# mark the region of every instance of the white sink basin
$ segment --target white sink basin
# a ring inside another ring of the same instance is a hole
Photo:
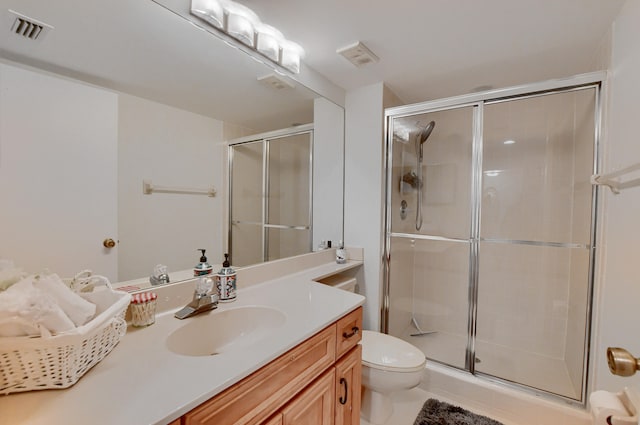
[[[190,356],[204,356],[219,355],[245,348],[262,340],[270,335],[285,323],[286,315],[278,309],[262,306],[244,306],[221,311],[215,311],[186,319],[188,323],[173,331],[168,337],[166,343],[169,349],[178,354]]]

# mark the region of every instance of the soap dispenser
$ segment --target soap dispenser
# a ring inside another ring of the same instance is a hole
[[[230,265],[228,258],[230,254],[224,253],[225,258],[222,269],[217,273],[215,281],[216,281],[216,285],[219,295],[219,302],[231,302],[236,300],[236,281],[237,273]]]
[[[207,262],[207,259],[205,255],[206,250],[204,249],[198,249],[200,250],[202,254],[200,258],[200,262],[194,267],[194,276],[203,276],[211,274],[212,272],[213,267]]]

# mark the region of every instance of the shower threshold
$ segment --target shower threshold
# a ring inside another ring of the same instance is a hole
[[[479,340],[476,340],[476,358],[475,371],[481,374],[524,385],[531,388],[549,392],[575,400],[580,400],[580,387],[575,388],[563,359],[544,356],[534,352],[529,352]],[[416,337],[414,327],[410,324],[399,337],[417,347],[424,353],[426,358],[464,370],[467,339],[466,335],[458,335],[440,331]]]

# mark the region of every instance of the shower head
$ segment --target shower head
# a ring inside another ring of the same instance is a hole
[[[423,157],[423,145],[427,140],[431,134],[435,126],[435,121],[430,121],[420,132],[417,137],[416,142],[416,147],[419,161],[422,161]]]
[[[428,139],[432,132],[435,126],[435,121],[430,121],[427,125],[421,132],[419,136],[419,143],[422,144]]]

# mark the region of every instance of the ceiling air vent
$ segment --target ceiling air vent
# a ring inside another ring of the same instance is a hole
[[[279,76],[275,74],[267,74],[269,75],[262,76],[257,78],[258,81],[264,84],[277,90],[287,89],[296,87],[289,81],[285,78]]]
[[[32,40],[37,40],[43,38],[49,30],[53,29],[52,26],[21,14],[9,9],[10,14],[13,15],[12,19],[15,15],[15,19],[12,26],[11,31],[13,33],[24,38]]]
[[[338,49],[336,52],[346,58],[350,62],[357,67],[361,67],[370,64],[378,62],[379,58],[369,49],[361,42],[357,42],[351,45]]]

